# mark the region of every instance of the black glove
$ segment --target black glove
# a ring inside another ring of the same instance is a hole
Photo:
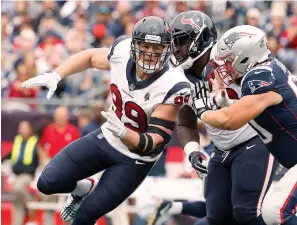
[[[189,156],[189,161],[190,161],[192,166],[195,170],[200,178],[202,178],[206,175],[208,171],[207,168],[209,160],[209,157],[204,154],[203,152],[199,151],[193,151]]]
[[[199,81],[195,83],[194,91],[192,91],[193,105],[194,108],[196,112],[197,117],[200,118],[203,113],[209,110],[211,110],[209,94],[209,87],[207,87],[206,83],[202,82],[203,81]]]

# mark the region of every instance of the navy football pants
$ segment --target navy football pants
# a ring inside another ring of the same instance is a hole
[[[58,193],[68,193],[73,191],[76,187],[77,181],[93,175],[105,169],[105,171],[95,189],[89,194],[80,207],[72,224],[75,225],[94,225],[97,219],[114,209],[132,194],[145,178],[154,164],[154,162],[141,162],[144,164],[136,164],[137,161],[122,154],[109,145],[105,138],[99,139],[96,136],[102,131],[99,129],[86,136],[79,139],[67,146],[62,150],[51,160],[42,173],[37,184],[38,190],[43,193],[48,195]]]
[[[205,194],[207,211],[207,218],[210,225],[241,224],[257,224],[257,217],[259,216],[263,198],[267,191],[271,183],[276,165],[273,158],[269,153],[266,147],[259,137],[255,137],[244,143],[234,148],[228,153],[228,152],[215,149],[212,157],[209,163],[208,169],[208,173],[206,181],[206,190]]]

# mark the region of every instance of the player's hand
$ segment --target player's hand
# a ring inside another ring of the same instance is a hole
[[[207,111],[210,110],[211,110],[209,94],[209,88],[207,87],[206,86],[204,82],[199,81],[195,84],[194,91],[193,93],[192,91],[193,103],[193,107],[195,108],[196,112],[198,118],[201,118],[202,114]]]
[[[190,161],[192,166],[195,170],[200,178],[204,178],[207,174],[208,171],[207,168],[209,160],[209,157],[201,151],[193,151],[189,156],[189,161]]]
[[[115,112],[114,112],[110,110],[108,112],[102,111],[101,110],[101,114],[107,121],[107,129],[116,137],[120,139],[122,139],[126,134],[126,128],[122,121],[116,116]]]
[[[21,84],[21,87],[24,88],[30,88],[38,86],[46,86],[49,90],[47,95],[46,98],[49,99],[51,98],[57,88],[57,85],[60,80],[61,80],[61,76],[56,72],[49,72],[51,73],[47,73],[40,75],[36,76],[25,81]]]
[[[218,75],[217,72],[217,70],[214,70],[215,79],[211,79],[212,86],[215,92],[215,100],[218,106],[223,107],[227,107],[233,104],[233,100],[230,99],[227,93],[226,88],[224,83]]]

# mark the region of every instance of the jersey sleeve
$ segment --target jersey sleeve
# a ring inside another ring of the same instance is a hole
[[[126,36],[119,36],[121,37],[117,38],[113,44],[109,49],[108,55],[107,57],[110,62],[112,61],[116,61],[122,58],[123,57],[127,56],[129,57],[130,46],[130,42],[127,40],[130,39],[130,40],[132,39]]]
[[[255,94],[261,94],[266,92],[273,91],[275,88],[275,79],[274,75],[271,70],[270,70],[263,68],[259,68],[248,72],[245,76],[242,81],[242,96],[250,95]]]
[[[190,98],[191,94],[191,87],[189,83],[187,82],[178,82],[180,83],[176,83],[167,93],[164,98],[162,102],[162,104],[181,105],[187,104],[191,104]]]

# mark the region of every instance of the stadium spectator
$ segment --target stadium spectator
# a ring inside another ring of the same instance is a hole
[[[253,26],[260,27],[260,24],[261,14],[259,10],[260,9],[254,8],[250,8],[247,12],[246,20],[246,24],[249,25]]]
[[[78,115],[78,125],[80,129],[81,135],[84,136],[100,127],[99,126],[99,125],[92,120],[90,114],[89,110],[86,110],[82,112]]]
[[[283,32],[285,28],[285,9],[283,8],[279,8],[281,9],[275,9],[270,12],[270,22],[266,25],[264,27],[264,31],[266,32],[268,37],[271,36],[273,36],[277,38],[279,44],[280,37]]]
[[[59,107],[55,110],[54,117],[54,122],[45,127],[45,128],[40,140],[40,146],[43,150],[45,156],[44,158],[45,160],[53,158],[58,152],[68,144],[72,142],[80,137],[80,133],[78,128],[75,126],[69,123],[69,118],[68,109],[65,107]]]
[[[14,225],[19,225],[23,224],[26,214],[27,203],[30,197],[27,192],[28,187],[33,180],[36,169],[39,163],[38,150],[38,137],[34,135],[31,124],[27,121],[20,121],[18,128],[18,133],[15,137],[12,150],[9,155],[2,159],[2,160],[10,158],[12,162],[12,170],[15,177],[12,187],[13,204],[12,223]],[[30,220],[35,218],[29,218]]]
[[[137,12],[135,16],[135,21],[139,21],[142,18],[148,16],[157,16],[163,18],[164,20],[168,20],[167,15],[167,14],[164,10],[160,8],[159,1],[145,1],[144,4],[144,8]]]
[[[297,49],[297,16],[295,16],[290,19],[290,27],[283,32],[281,36],[280,42],[281,46],[290,49]]]
[[[26,80],[30,78],[29,73],[23,59],[19,59],[15,64],[15,66],[14,66],[16,71],[17,77],[15,81],[13,81],[9,87],[8,93],[8,97],[29,98],[36,98],[37,94],[37,88],[31,88],[26,90],[20,87],[21,83]]]

